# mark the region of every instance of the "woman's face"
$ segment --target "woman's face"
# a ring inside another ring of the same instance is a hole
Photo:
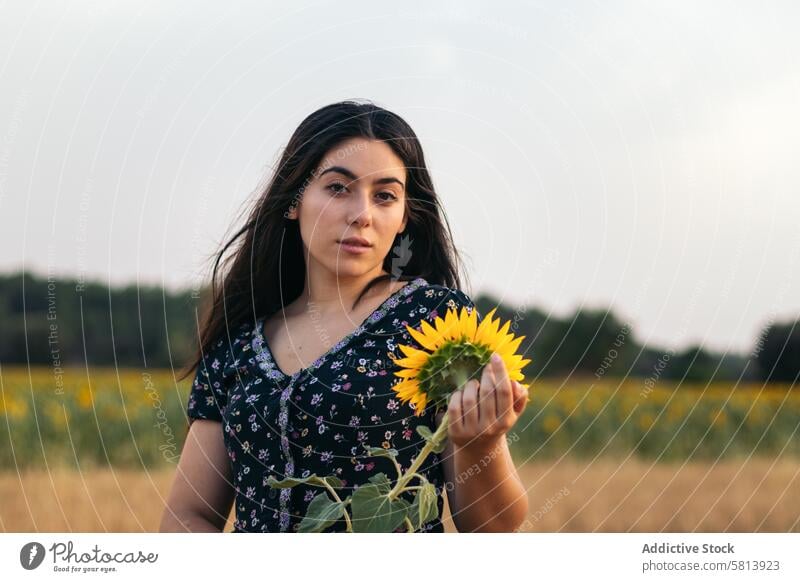
[[[397,234],[406,228],[406,169],[402,161],[385,142],[352,137],[328,151],[299,198],[298,203],[290,208],[288,218],[299,220],[300,232],[311,269],[320,266],[341,277],[353,277],[383,273],[382,264]],[[349,245],[344,239],[359,237],[367,246]]]

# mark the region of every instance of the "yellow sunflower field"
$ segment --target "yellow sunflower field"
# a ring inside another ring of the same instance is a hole
[[[33,467],[67,467],[84,469],[94,466],[148,467],[177,462],[186,432],[185,405],[190,385],[189,379],[177,383],[169,370],[152,371],[120,368],[65,369],[56,376],[49,367],[31,368],[4,366],[0,374],[0,419],[6,424],[0,437],[0,468],[9,469]]]
[[[528,378],[530,403],[508,437],[514,456],[521,461],[565,455],[582,456],[634,456],[664,460],[760,455],[800,455],[800,393],[782,385],[678,384],[662,380],[649,390],[640,379],[610,379],[539,380]],[[49,368],[1,367],[0,374],[0,421],[3,425],[0,441],[0,467],[7,469],[53,466],[85,467],[110,465],[132,467],[167,465],[177,461],[186,431],[185,406],[191,380],[175,381],[173,372],[107,368],[69,369],[56,378]]]
[[[643,458],[666,461],[757,456],[800,455],[800,393],[789,385],[774,384],[680,383],[660,380],[654,387],[639,379],[614,380],[610,378],[599,380],[589,379],[534,381],[530,387],[531,402],[513,430],[514,452],[527,460],[565,455],[584,457],[626,457],[630,454]]]

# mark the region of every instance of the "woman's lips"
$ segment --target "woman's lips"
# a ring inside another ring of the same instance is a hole
[[[356,254],[361,254],[365,253],[369,251],[371,247],[365,246],[358,244],[353,244],[342,242],[339,243],[343,250],[349,253]]]

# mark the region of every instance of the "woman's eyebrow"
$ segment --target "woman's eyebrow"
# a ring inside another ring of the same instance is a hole
[[[320,173],[319,178],[329,172],[336,172],[348,177],[350,180],[355,181],[359,179],[355,174],[345,167],[337,166],[332,166]],[[403,182],[397,178],[392,176],[384,177],[373,180],[373,184],[381,184],[396,183],[404,188]]]

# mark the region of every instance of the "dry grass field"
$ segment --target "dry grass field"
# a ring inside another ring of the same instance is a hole
[[[528,487],[531,513],[522,531],[551,532],[699,531],[706,532],[800,532],[800,463],[796,460],[749,459],[682,464],[652,463],[633,458],[624,464],[608,459],[592,462],[566,458],[561,461],[531,463],[520,467],[520,474]],[[17,474],[8,470],[0,475],[0,528],[6,532],[157,532],[165,497],[170,487],[174,468],[150,471],[94,469],[84,472],[61,470],[50,472],[35,470]],[[447,513],[445,521],[447,531],[455,531]],[[226,531],[231,529],[230,518]]]

